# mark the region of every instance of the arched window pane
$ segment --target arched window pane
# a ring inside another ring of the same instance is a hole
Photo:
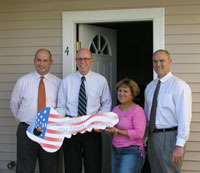
[[[93,54],[108,55],[109,55],[110,49],[109,51],[109,46],[107,40],[103,37],[105,36],[103,36],[99,34],[100,35],[96,35],[93,39],[90,46],[90,50]]]

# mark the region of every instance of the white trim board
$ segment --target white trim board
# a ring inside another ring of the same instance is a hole
[[[135,9],[113,10],[90,11],[88,11],[63,12],[62,15],[62,36],[63,40],[62,43],[63,73],[63,77],[75,71],[76,70],[75,63],[74,59],[76,54],[76,24],[81,23],[88,23],[86,24],[94,23],[119,22],[142,21],[153,21],[153,50],[155,51],[159,49],[164,49],[164,8],[147,8],[145,9]],[[155,79],[155,75],[154,73],[154,77]]]

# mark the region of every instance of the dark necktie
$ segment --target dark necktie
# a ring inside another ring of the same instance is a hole
[[[84,80],[85,82],[85,78],[84,75],[81,79],[81,82],[79,94],[78,111],[78,116],[86,115],[87,113],[86,108],[87,110],[87,101],[85,87]]]
[[[38,112],[40,112],[40,110],[44,108],[45,106],[46,108],[46,101],[45,86],[43,80],[44,77],[42,75],[41,78],[38,91]]]
[[[161,84],[160,80],[159,80],[156,87],[153,98],[152,106],[151,111],[149,124],[149,128],[150,132],[154,132],[153,131],[155,128],[156,112],[157,106],[157,97],[159,92],[160,86],[160,82]]]

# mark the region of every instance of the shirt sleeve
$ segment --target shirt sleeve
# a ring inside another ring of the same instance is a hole
[[[177,89],[174,93],[174,95],[173,99],[175,100],[176,108],[176,115],[178,123],[178,131],[176,143],[177,146],[184,146],[189,137],[190,130],[190,126],[192,115],[192,100],[191,91],[190,87],[186,84],[179,84],[179,88],[178,86]]]
[[[18,111],[20,107],[20,102],[22,101],[20,97],[21,89],[22,85],[21,87],[21,83],[20,80],[18,80],[15,85],[12,92],[10,102],[10,109],[14,116],[16,120],[20,120],[17,118]]]
[[[146,145],[148,138],[148,132],[149,130],[148,123],[149,125],[148,120],[148,109],[147,98],[146,93],[147,95],[146,91],[147,93],[147,87],[145,90],[145,94],[144,92],[145,96],[144,108],[144,112],[146,117],[146,127],[144,135],[144,142]]]
[[[100,113],[110,112],[112,103],[111,95],[110,92],[107,81],[106,82],[106,78],[103,85],[103,86],[101,98],[101,104],[100,102],[101,106],[99,110],[99,114]]]
[[[66,104],[67,100],[66,101],[67,90],[64,79],[61,83],[58,94],[57,108],[56,109],[60,115],[64,117],[65,115]]]
[[[128,135],[130,139],[140,139],[144,137],[144,135],[146,127],[146,118],[144,112],[144,110],[143,109],[139,107],[138,109],[133,112],[133,129],[128,130]]]
[[[147,87],[145,90],[144,96],[145,94],[144,99],[145,97],[144,107],[144,111],[147,119],[148,111],[147,97]]]

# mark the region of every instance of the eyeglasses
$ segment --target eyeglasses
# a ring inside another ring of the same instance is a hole
[[[76,61],[81,62],[82,61],[86,62],[92,59],[93,58],[76,58]]]

